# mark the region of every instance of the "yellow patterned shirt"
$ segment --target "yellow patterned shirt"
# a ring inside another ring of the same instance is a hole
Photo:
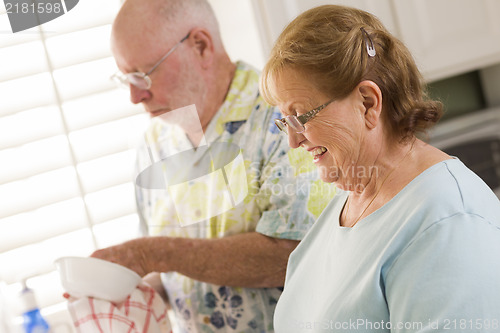
[[[274,119],[280,117],[279,111],[265,103],[258,93],[258,72],[240,61],[226,99],[204,132],[207,146],[218,144],[226,154],[224,163],[212,162],[207,169],[180,181],[159,180],[162,186],[147,186],[147,181],[154,181],[154,175],[142,180],[136,191],[139,211],[151,235],[197,238],[218,238],[230,235],[256,231],[270,237],[301,240],[334,195],[336,190],[333,185],[323,183],[319,178],[310,154],[301,148],[293,150],[289,149],[286,136],[280,133],[274,124]],[[169,296],[181,332],[273,332],[273,316],[275,305],[281,293],[281,288],[248,289],[214,285],[194,280],[177,273],[162,273],[162,280]],[[193,146],[181,129],[155,118],[147,132],[148,145],[139,150],[138,159],[139,172],[152,167],[151,157],[165,161],[157,170],[178,174],[183,170],[194,170],[197,160],[190,157],[177,161],[182,152],[194,151]],[[207,219],[197,221],[196,216]],[[196,222],[186,223],[186,218]]]

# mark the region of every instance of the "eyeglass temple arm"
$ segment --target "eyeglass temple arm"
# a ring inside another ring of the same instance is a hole
[[[322,108],[317,108],[319,109],[312,110],[312,111],[302,115],[296,117],[302,124],[304,124],[317,114]]]
[[[177,44],[154,65],[151,70],[144,74],[147,75],[148,75],[152,73],[167,57],[183,42],[190,36],[190,31],[186,36],[181,39]]]
[[[297,119],[303,124],[304,124],[312,118],[320,111],[323,109],[333,101],[334,100],[330,100],[330,101],[321,106],[316,109],[312,110],[309,112],[299,116],[297,116]]]

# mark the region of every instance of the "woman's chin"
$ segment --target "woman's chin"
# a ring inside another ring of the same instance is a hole
[[[336,182],[339,178],[336,172],[333,171],[331,167],[319,167],[318,170],[319,176],[322,181],[328,183],[332,183]]]

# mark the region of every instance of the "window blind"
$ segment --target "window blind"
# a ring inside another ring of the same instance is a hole
[[[141,107],[132,105],[129,101],[128,92],[117,88],[108,78],[117,70],[109,49],[111,23],[120,6],[120,0],[84,0],[63,16],[37,27],[13,35],[3,2],[0,7],[0,303],[5,305],[0,331],[9,326],[14,333],[19,325],[17,297],[23,279],[33,289],[43,314],[54,327],[54,332],[73,332],[68,320],[60,282],[53,263],[59,256],[87,256],[97,248],[114,244],[136,236],[139,229],[139,221],[136,214],[133,190],[135,147],[148,122],[148,116],[143,113]]]

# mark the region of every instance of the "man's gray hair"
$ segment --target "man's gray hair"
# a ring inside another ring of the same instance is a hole
[[[207,0],[162,0],[162,5],[159,9],[159,15],[164,17],[167,21],[170,30],[178,30],[175,28],[179,26],[184,27],[187,23],[197,27],[202,27],[206,29],[210,32],[215,43],[220,43],[220,35],[218,23],[214,12]],[[178,31],[180,35],[187,33],[187,31]]]

